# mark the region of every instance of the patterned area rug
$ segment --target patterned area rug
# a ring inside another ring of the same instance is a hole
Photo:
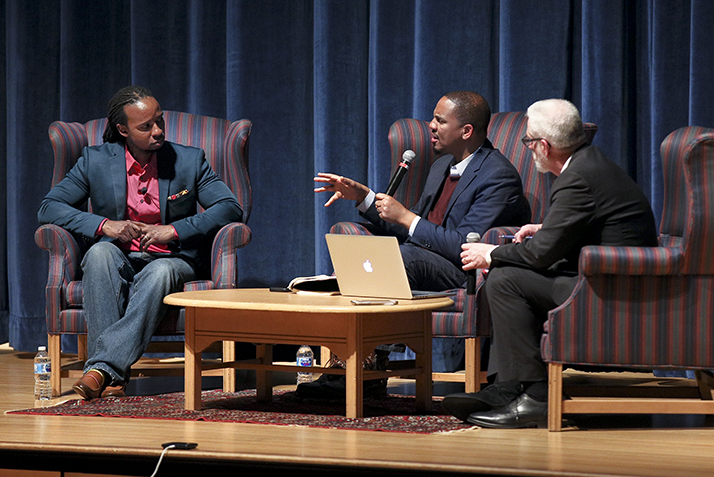
[[[345,401],[336,401],[299,398],[293,391],[275,391],[272,403],[257,402],[254,389],[233,393],[212,390],[202,392],[203,409],[199,411],[184,410],[184,393],[174,393],[155,396],[131,396],[123,398],[111,398],[88,401],[71,400],[52,407],[28,409],[6,412],[10,414],[56,415],[65,416],[95,416],[125,418],[182,420],[265,424],[412,433],[435,433],[459,431],[471,428],[459,420],[445,413],[440,406],[440,398],[435,398],[431,412],[417,414],[413,398],[395,395],[365,398],[363,408],[365,417],[354,419],[345,418]]]

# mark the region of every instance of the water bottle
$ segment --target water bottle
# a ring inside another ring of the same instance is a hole
[[[34,371],[35,381],[34,394],[35,400],[39,400],[43,401],[52,399],[52,390],[50,378],[51,374],[51,363],[45,346],[40,346],[34,360]]]
[[[297,352],[296,356],[296,360],[297,366],[304,367],[312,367],[313,365],[314,355],[312,349],[306,345],[302,345]],[[297,384],[313,382],[313,374],[310,372],[297,372]]]

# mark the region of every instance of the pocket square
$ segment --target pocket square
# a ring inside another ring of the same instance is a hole
[[[180,192],[176,194],[170,195],[168,198],[169,201],[173,201],[182,196],[188,194],[189,190],[185,189]]]

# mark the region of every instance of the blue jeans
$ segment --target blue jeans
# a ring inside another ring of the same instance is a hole
[[[129,382],[130,367],[141,357],[168,307],[162,302],[166,295],[182,290],[185,282],[195,279],[195,272],[191,264],[181,258],[138,252],[126,253],[111,242],[98,242],[89,249],[82,260],[84,313],[88,330],[88,359],[83,370],[98,369],[105,372],[111,377],[113,385]]]

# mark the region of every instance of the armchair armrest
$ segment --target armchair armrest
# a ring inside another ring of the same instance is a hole
[[[339,222],[330,227],[330,233],[335,234],[358,235],[375,235],[369,228],[371,224],[364,223],[348,222]]]
[[[39,227],[35,234],[35,242],[41,248],[49,252],[48,280],[45,288],[46,314],[48,329],[53,329],[52,323],[58,323],[60,310],[66,305],[67,298],[64,292],[71,281],[78,279],[80,267],[80,248],[74,237],[62,227],[50,224],[46,224]]]
[[[579,259],[579,274],[586,276],[601,274],[630,275],[670,275],[678,273],[683,265],[684,258],[682,249],[678,247],[626,247],[604,246],[586,246],[581,251]]]
[[[39,227],[35,233],[35,242],[41,248],[49,252],[49,269],[47,287],[61,287],[78,278],[80,266],[80,248],[76,240],[71,234],[61,227],[51,224],[46,224]]]
[[[211,275],[215,288],[236,288],[238,281],[238,259],[236,250],[245,246],[251,241],[252,235],[250,228],[245,223],[230,223],[221,228],[214,238],[212,248]]]
[[[504,226],[500,227],[494,227],[486,231],[481,239],[481,242],[495,245],[499,245],[505,243],[503,239],[499,237],[502,235],[513,235],[521,228],[518,226]]]

